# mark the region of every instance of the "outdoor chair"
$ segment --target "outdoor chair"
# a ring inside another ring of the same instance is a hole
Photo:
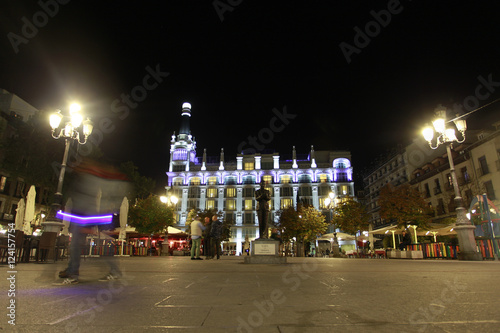
[[[3,262],[5,257],[6,259],[8,256],[9,250],[15,250],[14,257],[15,255],[15,262],[21,262],[24,252],[24,232],[19,230],[15,230],[15,234],[14,239],[15,247],[13,248],[9,248],[8,245],[8,237],[2,238],[1,245],[0,243],[1,258],[1,262]]]
[[[66,254],[67,251],[69,246],[70,237],[67,235],[62,235],[58,237],[57,238],[55,248],[55,262],[59,259],[68,258]]]
[[[42,261],[42,262],[47,260],[50,250],[55,250],[55,249],[57,234],[56,232],[43,232],[36,247],[36,262]]]
[[[20,230],[15,230],[15,240],[16,258],[16,262],[22,262],[23,257],[26,250],[25,247],[25,241],[24,232]]]

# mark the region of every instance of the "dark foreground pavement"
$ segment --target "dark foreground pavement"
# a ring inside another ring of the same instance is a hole
[[[189,257],[135,257],[118,259],[125,276],[116,282],[97,282],[98,278],[108,273],[103,258],[92,258],[82,261],[80,284],[68,286],[53,286],[58,271],[65,267],[66,262],[42,264],[18,264],[16,273],[9,273],[9,267],[1,266],[0,300],[3,313],[0,328],[7,332],[258,332],[500,332],[500,262],[420,261],[372,259],[288,258],[288,265],[269,265],[243,264],[243,258],[225,256],[220,260],[191,261]],[[15,326],[8,323],[15,313]],[[9,304],[15,300],[15,309]]]

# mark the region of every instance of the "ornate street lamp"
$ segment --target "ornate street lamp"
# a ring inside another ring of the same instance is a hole
[[[324,200],[325,207],[326,207],[331,210],[330,211],[331,215],[331,219],[333,220],[333,216],[334,200],[335,195],[333,192],[329,192],[329,197]],[[340,255],[339,247],[336,230],[336,224],[333,231],[334,235],[332,246],[333,257],[339,257]]]
[[[93,129],[93,125],[89,118],[84,121],[83,116],[80,112],[81,109],[79,105],[74,103],[70,107],[68,116],[63,115],[60,110],[58,110],[50,116],[50,125],[52,129],[52,137],[56,139],[64,138],[65,142],[65,149],[62,163],[59,175],[57,189],[55,195],[54,203],[52,205],[52,210],[46,222],[42,223],[45,231],[52,231],[59,232],[63,224],[55,215],[62,205],[62,190],[70,145],[72,141],[76,141],[79,144],[85,144]]]
[[[477,251],[477,247],[474,235],[475,228],[467,217],[457,180],[451,149],[454,142],[461,143],[465,141],[466,121],[458,117],[452,120],[462,139],[458,139],[454,127],[449,125],[451,121],[446,122],[446,108],[440,106],[436,111],[436,117],[433,122],[433,127],[429,126],[423,129],[422,133],[425,139],[429,144],[432,149],[436,149],[442,144],[446,145],[452,180],[455,196],[455,202],[457,217],[455,229],[457,233],[460,250],[458,256],[459,260],[482,260],[482,254]]]

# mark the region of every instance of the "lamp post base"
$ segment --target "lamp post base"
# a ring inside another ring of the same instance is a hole
[[[482,254],[478,252],[459,252],[457,255],[457,256],[459,260],[470,261],[483,261]]]
[[[455,228],[459,242],[459,248],[460,250],[457,256],[459,260],[478,261],[483,261],[482,253],[478,252],[473,230],[476,228],[473,225],[464,223],[465,222],[460,221]]]
[[[336,258],[340,257],[340,252],[338,243],[335,240],[334,243],[332,245],[332,253],[333,257],[337,257]]]
[[[43,227],[43,231],[50,232],[56,232],[58,233],[63,229],[64,225],[65,224],[60,221],[55,219],[53,220],[49,220],[41,223],[42,227]]]

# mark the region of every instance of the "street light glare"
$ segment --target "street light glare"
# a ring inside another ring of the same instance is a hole
[[[422,131],[422,133],[426,141],[431,141],[433,139],[434,135],[434,131],[431,126],[426,126]]]
[[[433,121],[433,125],[435,129],[438,133],[444,133],[445,129],[445,122],[444,118],[438,118]]]
[[[445,132],[446,139],[449,141],[458,141],[456,136],[455,134],[455,130],[450,128],[451,129],[446,129]]]
[[[62,115],[60,110],[57,110],[57,112],[53,114],[51,114],[49,120],[51,128],[54,130],[59,127],[60,124],[63,116]]]
[[[77,103],[72,103],[70,106],[70,114],[72,114],[76,112],[79,112],[81,110],[81,106]]]
[[[75,112],[71,114],[71,122],[75,128],[79,127],[83,121],[83,117],[80,113],[76,112]]]
[[[93,130],[93,125],[92,121],[88,118],[83,122],[83,132],[85,136],[85,137],[89,137]]]

